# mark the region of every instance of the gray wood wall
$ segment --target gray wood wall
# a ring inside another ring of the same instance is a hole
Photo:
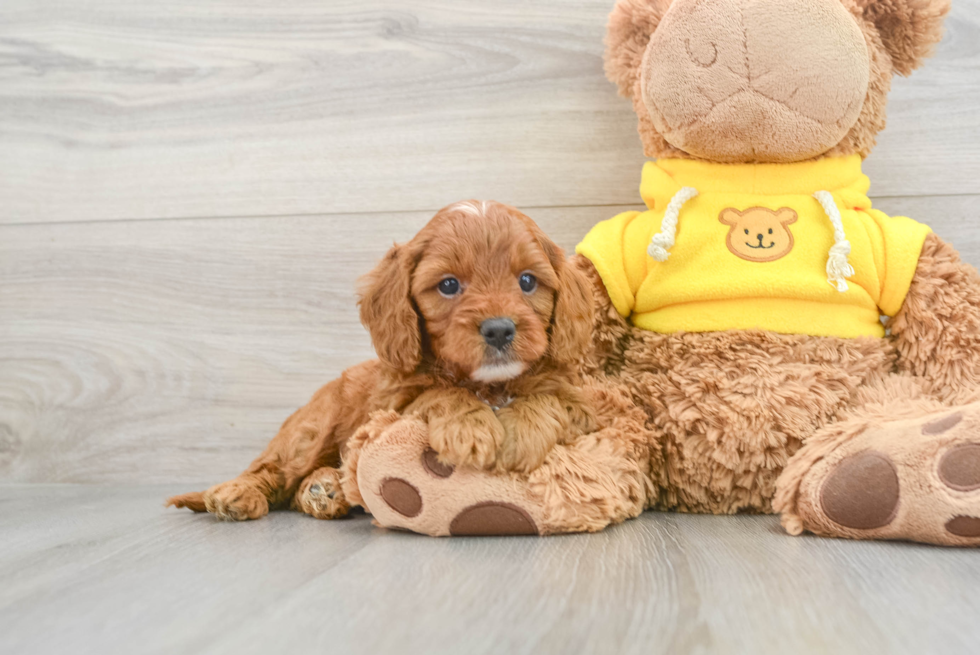
[[[395,241],[407,239],[441,206],[468,197],[499,199],[523,208],[563,245],[570,248],[591,225],[639,202],[637,187],[643,158],[631,108],[602,76],[602,35],[611,0],[288,0],[162,0],[154,3],[119,0],[4,0],[0,5],[0,482],[205,482],[233,476],[261,449],[287,415],[341,369],[373,355],[354,308],[353,284]],[[937,57],[910,79],[895,80],[888,129],[866,167],[878,208],[926,221],[980,265],[980,235],[975,224],[980,185],[980,0],[958,0]]]

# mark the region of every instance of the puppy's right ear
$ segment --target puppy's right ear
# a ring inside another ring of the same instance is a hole
[[[621,96],[628,98],[634,97],[644,55],[650,40],[671,4],[672,0],[618,0],[609,17],[605,42],[605,71],[608,79],[617,85]]]
[[[419,317],[412,304],[410,286],[415,259],[407,245],[395,245],[373,271],[362,278],[358,284],[361,321],[369,331],[376,351],[382,362],[388,366],[404,373],[412,373],[421,362],[422,350]]]

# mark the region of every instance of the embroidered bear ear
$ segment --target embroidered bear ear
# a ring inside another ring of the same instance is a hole
[[[640,77],[641,65],[648,43],[673,0],[619,0],[609,16],[605,41],[605,71],[608,79],[617,85],[621,96],[633,99]]]
[[[797,212],[792,209],[787,207],[783,207],[776,211],[776,216],[781,225],[786,226],[797,222],[798,218]]]
[[[719,221],[723,224],[731,226],[735,226],[742,217],[743,213],[736,209],[732,208],[725,208],[719,216]]]
[[[894,71],[902,75],[906,76],[921,65],[926,58],[932,55],[935,47],[943,36],[943,23],[950,9],[950,0],[858,0],[857,5],[863,12],[864,18],[874,24],[878,31],[881,41],[891,58]]]

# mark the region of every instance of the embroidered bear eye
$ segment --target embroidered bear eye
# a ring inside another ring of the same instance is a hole
[[[768,234],[772,235],[773,234],[773,230],[771,227],[768,231]]]
[[[746,235],[748,235],[750,230],[746,229],[744,231]]]

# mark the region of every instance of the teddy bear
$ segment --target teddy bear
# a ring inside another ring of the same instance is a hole
[[[590,395],[608,415],[641,416],[642,429],[630,423],[556,446],[540,467],[528,473],[497,474],[430,458],[426,427],[418,418],[387,412],[375,417],[351,439],[341,476],[324,483],[366,508],[380,525],[428,534],[546,534],[600,530],[650,509],[714,514],[779,513],[785,531],[842,538],[906,540],[952,546],[980,546],[980,274],[923,223],[873,209],[862,164],[883,127],[890,80],[916,70],[940,39],[949,0],[618,0],[609,18],[605,66],[608,77],[633,104],[647,157],[639,192],[647,208],[600,222],[583,238],[570,262],[592,280],[597,307],[592,350],[582,362]],[[397,480],[411,501],[409,513],[379,492],[385,481]]]

